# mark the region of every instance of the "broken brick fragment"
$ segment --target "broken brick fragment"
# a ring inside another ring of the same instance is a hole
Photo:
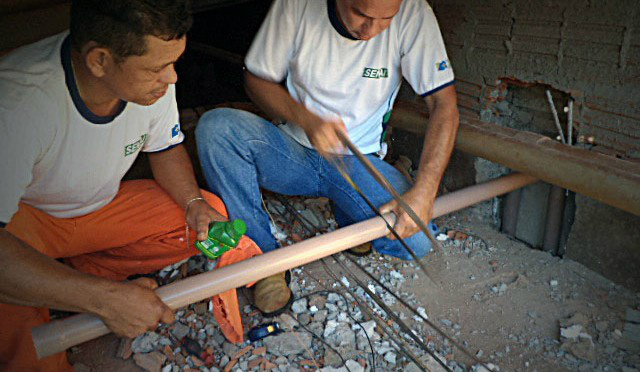
[[[173,351],[169,345],[165,345],[164,349],[163,347],[163,352],[165,356],[166,356],[168,360],[173,361],[175,358]]]
[[[225,366],[223,370],[223,372],[227,372],[231,371],[231,370],[238,362],[238,360],[236,359],[232,359],[232,360],[228,362]]]
[[[259,366],[265,359],[261,357],[261,358],[254,359],[249,361],[248,364],[248,368],[251,369],[252,369]]]
[[[265,355],[266,353],[266,347],[262,346],[264,347],[260,347],[253,350],[252,353],[254,355]]]
[[[265,371],[266,370],[272,370],[278,367],[277,366],[277,365],[268,360],[265,360],[261,366],[261,370]]]
[[[160,372],[163,364],[166,360],[166,356],[158,351],[147,353],[139,353],[134,355],[133,358],[136,364],[143,369],[149,372]]]
[[[125,360],[131,357],[132,353],[132,339],[128,338],[122,338],[118,347],[117,354],[118,357]]]
[[[253,345],[249,345],[235,353],[231,359],[238,359],[240,358],[249,352],[253,349]]]

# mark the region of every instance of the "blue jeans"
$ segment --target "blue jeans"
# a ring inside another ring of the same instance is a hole
[[[260,188],[287,195],[301,195],[313,197],[326,197],[331,200],[338,225],[345,226],[374,217],[375,213],[341,175],[336,168],[316,151],[301,145],[270,122],[251,113],[239,110],[223,108],[210,111],[202,116],[196,129],[196,137],[199,156],[206,179],[211,191],[223,198],[231,219],[242,218],[247,224],[247,235],[253,239],[265,253],[279,247],[270,230],[269,218],[262,206]],[[377,208],[393,199],[391,195],[381,187],[353,155],[345,155],[343,159],[352,179]],[[399,193],[405,193],[411,186],[402,174],[392,166],[373,155],[366,155],[371,161],[394,186]],[[412,259],[408,251],[397,241],[384,238],[373,240],[373,248],[382,253],[405,259]],[[425,234],[421,232],[405,240],[419,258],[431,251],[431,244]]]

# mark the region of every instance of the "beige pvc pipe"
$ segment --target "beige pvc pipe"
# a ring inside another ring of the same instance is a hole
[[[218,269],[181,280],[157,289],[156,293],[170,308],[175,309],[197,302],[231,289],[237,288],[286,270],[309,263],[388,234],[387,224],[380,216],[318,236],[295,244]],[[34,328],[32,334],[37,355],[42,358],[64,351],[71,347],[111,332],[99,317],[88,314],[79,314],[65,319],[53,321]],[[535,178],[522,174],[513,174],[483,184],[477,185],[436,198],[434,209],[434,218],[469,206],[479,202],[514,190],[536,181]],[[395,222],[395,217],[392,213],[384,216],[392,226]]]

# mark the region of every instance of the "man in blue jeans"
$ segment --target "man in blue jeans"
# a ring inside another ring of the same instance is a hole
[[[242,218],[248,223],[248,235],[266,252],[279,247],[270,230],[268,216],[262,208],[260,188],[290,195],[324,196],[332,200],[338,225],[343,226],[373,217],[375,213],[341,175],[331,160],[339,157],[345,164],[352,179],[382,212],[394,212],[398,218],[395,228],[420,258],[431,250],[430,242],[406,213],[369,174],[358,160],[340,145],[336,132],[346,132],[352,141],[385,176],[424,221],[431,219],[438,186],[451,154],[458,125],[458,115],[453,74],[433,11],[424,0],[275,0],[246,57],[245,86],[250,98],[270,116],[285,123],[279,126],[250,113],[231,109],[219,109],[206,113],[201,119],[196,131],[199,155],[209,187],[225,201],[231,218]],[[383,119],[390,113],[404,77],[423,98],[431,112],[416,183],[412,185],[394,168],[374,155],[380,150]],[[254,303],[263,313],[271,314],[284,308],[292,296],[282,273],[257,284],[254,289]],[[382,238],[373,241],[373,248],[382,253],[405,259],[412,258],[397,240]],[[286,87],[279,83],[286,80]]]

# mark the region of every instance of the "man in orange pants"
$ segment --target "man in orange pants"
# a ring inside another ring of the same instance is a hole
[[[149,280],[120,282],[133,273],[148,273],[198,253],[186,242],[206,239],[209,222],[226,220],[224,206],[218,198],[198,188],[190,161],[182,143],[185,135],[180,131],[174,84],[178,81],[173,65],[184,51],[191,20],[186,0],[79,0],[72,3],[71,30],[16,50],[0,59],[0,315],[0,371],[71,371],[64,353],[38,361],[31,338],[31,328],[49,320],[48,308],[97,314],[117,335],[132,337],[174,320],[173,312],[154,293],[155,282]],[[147,151],[155,180],[120,182],[140,151]],[[248,243],[235,254],[239,260],[261,252],[254,243]],[[185,221],[195,233],[188,238],[185,234]],[[64,258],[68,265],[63,264],[55,258]]]

